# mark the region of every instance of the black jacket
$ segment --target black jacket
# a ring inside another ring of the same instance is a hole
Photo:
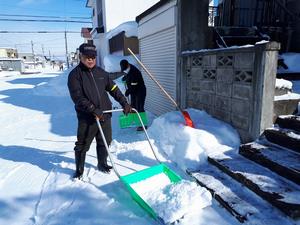
[[[126,95],[145,95],[146,93],[146,87],[141,73],[134,65],[130,64],[130,69],[128,73],[121,79],[124,81],[126,81],[127,88]]]
[[[94,119],[94,114],[101,116],[103,110],[109,110],[112,108],[112,104],[108,96],[107,92],[117,101],[121,104],[123,109],[127,103],[126,99],[119,89],[109,76],[109,74],[99,67],[95,67],[89,70],[84,64],[81,63],[73,69],[69,74],[68,79],[68,88],[72,99],[75,105],[75,109],[77,113],[78,119]],[[111,114],[105,114],[103,118],[111,117]]]

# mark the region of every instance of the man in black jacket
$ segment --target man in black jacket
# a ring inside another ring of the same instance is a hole
[[[137,110],[139,112],[145,112],[144,107],[146,95],[146,87],[141,73],[134,65],[130,64],[129,64],[127,60],[121,60],[120,63],[121,71],[127,74],[121,79],[126,82],[127,88],[125,95],[126,97],[130,95],[131,101],[131,106]],[[138,132],[143,130],[142,126],[137,128]]]
[[[109,99],[107,92],[117,101],[120,103],[124,110],[124,113],[127,114],[132,110],[126,99],[116,85],[110,78],[108,73],[96,66],[96,49],[94,45],[84,43],[79,48],[80,63],[70,73],[68,79],[68,86],[71,97],[75,105],[75,108],[78,120],[77,139],[75,143],[75,157],[76,171],[73,177],[76,178],[81,178],[84,171],[84,166],[86,154],[94,138],[96,138],[96,146],[98,163],[97,167],[101,172],[109,173],[112,167],[107,164],[107,158],[108,154],[100,134],[95,118],[99,118],[108,145],[110,144],[112,139],[111,120],[111,114],[103,114],[103,111],[111,109],[112,105]]]

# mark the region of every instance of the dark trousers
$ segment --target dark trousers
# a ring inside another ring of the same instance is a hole
[[[107,158],[108,154],[103,141],[99,130],[97,124],[95,120],[91,121],[87,120],[78,120],[77,139],[75,143],[75,149],[74,147],[75,152],[80,152],[85,156],[86,153],[89,149],[92,142],[95,137],[96,139],[96,145],[98,164],[106,163]],[[110,145],[112,138],[111,119],[108,119],[103,122],[101,122],[101,126],[108,145]]]
[[[144,90],[140,91],[140,92],[136,94],[132,94],[131,97],[131,107],[135,108],[138,112],[145,112],[144,107],[146,95],[146,90]]]

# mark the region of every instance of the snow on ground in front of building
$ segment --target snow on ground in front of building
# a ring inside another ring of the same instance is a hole
[[[75,225],[80,224],[157,224],[130,196],[129,192],[113,171],[109,174],[100,173],[97,169],[97,162],[94,141],[87,155],[83,181],[73,181],[71,177],[75,169],[73,148],[76,137],[77,122],[74,106],[69,96],[66,83],[68,71],[60,73],[48,71],[42,74],[5,76],[0,78],[0,122],[1,126],[0,135],[0,224],[18,225],[23,224],[71,224]],[[215,119],[203,111],[192,109],[187,109],[197,129],[184,126],[184,121],[181,113],[173,111],[156,118],[149,112],[149,137],[160,160],[182,177],[184,181],[191,181],[190,177],[185,174],[184,168],[197,168],[197,165],[205,163],[207,154],[219,154],[225,151],[236,151],[240,141],[237,133],[230,125]],[[110,149],[116,167],[121,176],[133,173],[157,164],[156,160],[147,141],[144,133],[138,132],[134,128],[120,129],[118,122],[119,113],[114,113],[112,118],[113,140]],[[186,209],[188,213],[176,224],[187,225],[234,225],[239,223],[213,199],[212,204],[202,209],[193,210],[192,206]],[[122,85],[119,78],[117,84]]]

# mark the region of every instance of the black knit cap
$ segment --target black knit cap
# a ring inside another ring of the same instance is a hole
[[[79,48],[79,52],[84,55],[87,56],[95,57],[97,54],[96,48],[95,45],[87,43],[84,43],[80,45]]]
[[[120,61],[120,65],[121,69],[122,72],[126,70],[128,66],[128,64],[129,64],[127,60],[124,59]]]

